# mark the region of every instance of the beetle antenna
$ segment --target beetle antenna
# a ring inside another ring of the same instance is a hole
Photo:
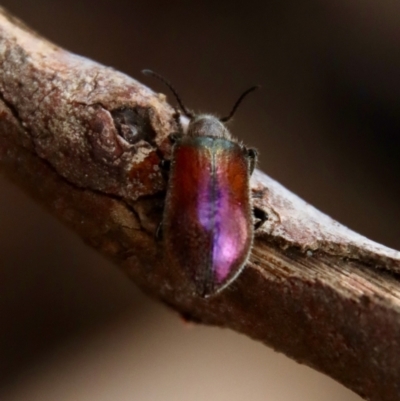
[[[171,90],[175,97],[180,107],[184,114],[185,115],[190,119],[194,117],[192,113],[187,110],[182,101],[179,95],[169,81],[168,81],[163,77],[157,73],[153,71],[148,69],[145,69],[141,72],[145,75],[154,77],[160,80]]]
[[[257,89],[261,88],[260,87],[259,84],[248,89],[240,95],[240,96],[234,105],[230,113],[227,117],[221,118],[220,119],[221,122],[225,123],[230,121],[234,115],[238,107],[246,96],[250,93]]]

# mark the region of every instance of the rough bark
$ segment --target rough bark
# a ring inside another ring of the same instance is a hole
[[[155,240],[155,232],[161,217],[166,183],[159,169],[159,162],[170,155],[168,135],[176,129],[172,110],[163,95],[157,94],[128,76],[84,58],[71,54],[40,37],[1,9],[0,21],[0,170],[40,202],[93,247],[120,266],[134,282],[147,293],[172,307],[189,320],[230,328],[254,338],[295,359],[329,375],[368,400],[400,400],[400,281],[400,253],[373,242],[347,229],[306,203],[258,170],[252,178],[252,190],[255,204],[269,214],[269,219],[256,236],[251,258],[242,275],[231,287],[214,297],[203,299],[194,295],[184,275],[163,263],[162,241]]]

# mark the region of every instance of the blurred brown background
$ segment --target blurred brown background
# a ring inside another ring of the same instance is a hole
[[[187,105],[197,110],[226,114],[241,91],[254,83],[262,84],[262,90],[248,98],[237,114],[231,129],[236,136],[260,150],[260,168],[323,211],[359,232],[387,245],[399,249],[400,107],[400,3],[387,0],[281,1],[212,2],[71,0],[55,2],[48,0],[3,0],[3,5],[37,31],[65,48],[121,70],[160,91],[166,91],[159,83],[139,75],[142,68],[151,68],[161,73],[174,83]],[[0,214],[0,400],[246,400],[360,400],[356,396],[324,376],[297,364],[257,343],[229,331],[204,327],[187,327],[171,312],[143,296],[116,268],[98,256],[12,185],[1,179]]]

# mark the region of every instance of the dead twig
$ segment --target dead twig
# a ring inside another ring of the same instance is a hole
[[[256,172],[252,180],[252,189],[256,205],[268,213],[269,220],[258,233],[250,261],[241,276],[232,286],[214,298],[202,299],[193,295],[183,277],[163,263],[161,243],[155,240],[156,227],[161,218],[165,182],[158,168],[159,161],[169,155],[170,147],[167,136],[176,129],[172,110],[164,98],[124,74],[69,53],[40,37],[2,10],[0,16],[0,169],[69,226],[89,244],[119,265],[144,291],[168,304],[188,319],[237,330],[331,376],[367,399],[392,401],[400,399],[400,285],[396,272],[400,272],[400,253],[375,243],[347,229],[318,211],[260,172]]]

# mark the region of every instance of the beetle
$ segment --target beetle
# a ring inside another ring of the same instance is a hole
[[[182,269],[192,282],[197,296],[208,297],[218,293],[230,285],[242,271],[248,259],[253,242],[254,230],[263,224],[268,215],[256,208],[255,212],[258,222],[254,223],[250,189],[250,177],[255,167],[258,153],[233,139],[225,124],[230,121],[244,97],[259,87],[254,86],[244,92],[235,103],[228,117],[220,118],[207,114],[195,114],[187,110],[177,92],[168,81],[158,74],[150,70],[143,70],[144,74],[158,78],[166,84],[175,96],[181,111],[190,120],[185,133],[180,121],[180,112],[176,110],[175,118],[180,132],[171,135],[172,151],[170,163],[164,161],[163,168],[169,170],[166,198],[160,229],[167,261]]]

